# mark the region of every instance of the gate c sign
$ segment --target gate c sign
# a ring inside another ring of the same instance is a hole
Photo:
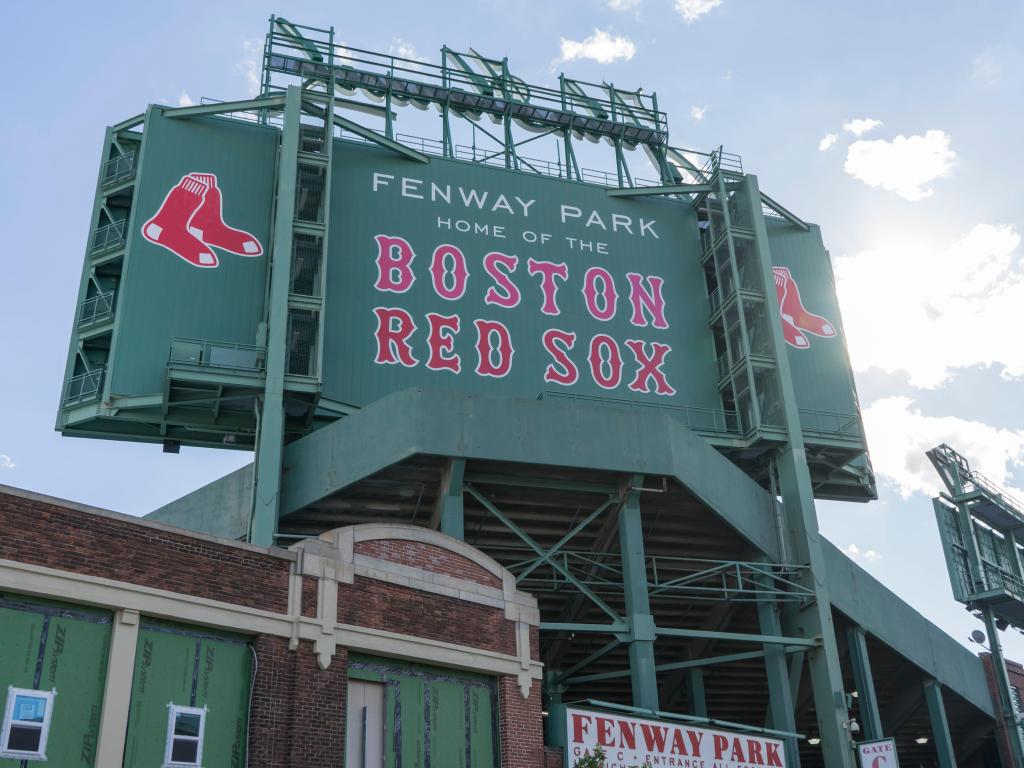
[[[860,768],[899,768],[894,738],[880,740],[858,743],[857,748]]]

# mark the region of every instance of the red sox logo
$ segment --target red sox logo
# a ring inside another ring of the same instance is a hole
[[[789,269],[785,267],[773,267],[773,271],[785,341],[791,346],[800,349],[807,349],[810,345],[810,341],[804,332],[825,338],[836,337],[836,330],[830,322],[821,316],[808,312],[803,306],[797,284]]]
[[[247,257],[258,257],[264,252],[259,241],[249,233],[229,226],[223,221],[221,192],[217,185],[216,174],[192,172],[183,177],[169,192],[157,213],[142,226],[142,234],[149,242],[162,246],[194,266],[202,268],[217,268],[219,261],[212,248]]]

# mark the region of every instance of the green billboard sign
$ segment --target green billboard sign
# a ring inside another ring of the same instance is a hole
[[[721,407],[711,374],[715,356],[709,332],[695,213],[690,205],[674,200],[609,198],[603,188],[439,158],[418,167],[382,150],[346,143],[335,148],[324,332],[324,395],[359,407],[391,391],[414,386],[500,391],[532,398],[550,390],[617,398],[685,403],[704,408]]]
[[[403,153],[372,143],[335,139],[330,153],[300,130],[297,181],[290,186],[279,178],[283,134],[275,125],[222,117],[196,117],[151,107],[139,132],[121,133],[121,143],[136,148],[105,163],[98,189],[94,236],[87,254],[59,427],[69,433],[252,447],[265,376],[273,265],[288,269],[285,383],[289,431],[294,437],[393,392],[412,387],[498,393],[527,398],[558,396],[671,408],[726,448],[741,448],[778,430],[779,394],[760,274],[750,213],[736,212],[731,239],[722,237],[720,205],[682,195],[640,194],[478,162]],[[833,449],[839,467],[864,453],[863,435],[830,264],[818,227],[764,216],[776,298],[796,394],[807,439]],[[291,254],[270,254],[281,192],[295,199]],[[737,295],[746,309],[746,332],[739,331]]]

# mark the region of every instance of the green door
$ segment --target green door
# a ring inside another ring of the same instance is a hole
[[[349,662],[349,678],[355,681],[370,681],[382,684],[384,688],[383,720],[384,744],[382,764],[383,768],[495,768],[498,764],[495,718],[497,712],[495,682],[493,678],[392,660],[352,656]],[[356,763],[350,750],[346,768],[381,768]]]

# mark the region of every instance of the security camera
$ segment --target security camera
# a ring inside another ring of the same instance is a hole
[[[856,734],[860,732],[860,727],[855,719],[851,719],[849,727],[851,734]]]

